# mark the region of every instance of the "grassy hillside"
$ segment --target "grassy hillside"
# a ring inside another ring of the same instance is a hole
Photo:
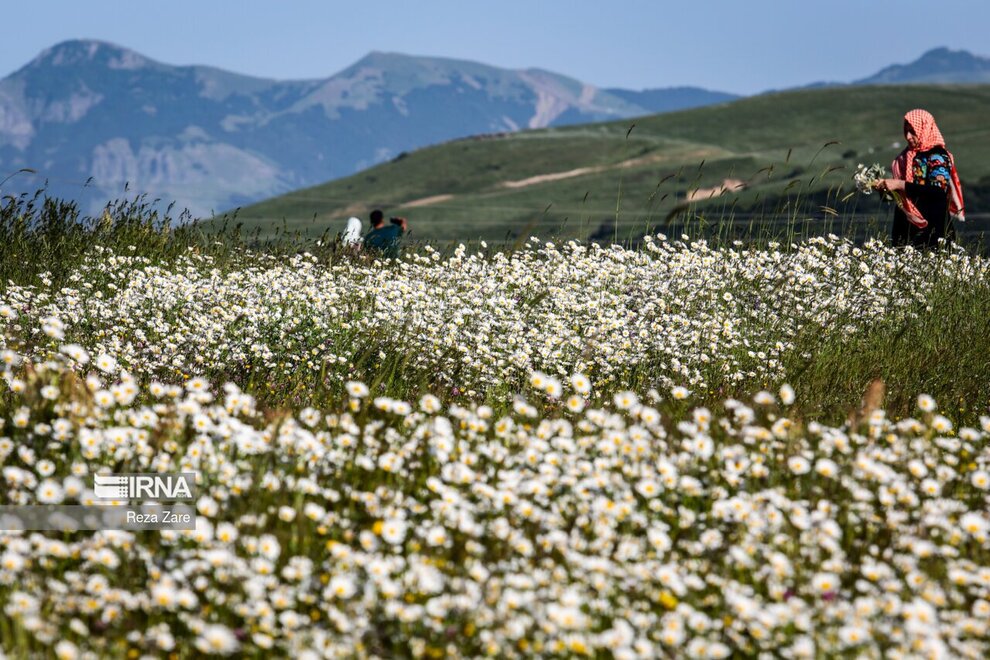
[[[245,231],[268,234],[281,229],[313,236],[340,230],[349,215],[365,216],[375,206],[408,217],[416,238],[437,240],[504,239],[526,234],[625,239],[652,228],[699,218],[733,218],[738,223],[809,219],[818,230],[827,221],[840,231],[843,223],[884,228],[891,209],[876,198],[853,195],[851,175],[858,163],[889,163],[902,146],[901,117],[907,110],[921,106],[935,113],[969,191],[970,230],[981,227],[978,201],[990,183],[990,129],[984,120],[990,110],[990,86],[892,86],[808,90],[765,95],[716,106],[614,122],[464,139],[417,151],[357,174],[240,209],[236,216]],[[744,190],[720,196],[709,194],[731,178],[745,183]]]

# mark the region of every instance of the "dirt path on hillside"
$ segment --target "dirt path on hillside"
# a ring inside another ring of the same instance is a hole
[[[507,188],[521,188],[541,183],[569,178],[602,171],[607,168],[601,167],[591,167],[579,168],[567,171],[540,175],[538,175],[515,181],[505,181],[498,185]]]
[[[656,153],[630,159],[614,164],[577,168],[565,171],[537,175],[518,180],[502,181],[496,185],[500,188],[517,189],[548,182],[562,180],[612,170],[625,169],[664,161],[665,157],[661,154]],[[429,206],[454,199],[456,195],[450,194],[440,194],[414,200],[401,204],[399,208],[413,208]],[[699,150],[697,154],[690,154],[691,157],[705,158],[707,152]]]
[[[520,188],[547,182],[565,179],[617,169],[625,169],[661,161],[665,158],[660,154],[652,154],[627,160],[616,164],[579,168],[566,171],[533,176],[524,179],[512,181],[505,181],[499,184],[500,187],[511,188]]]
[[[729,192],[736,192],[746,188],[746,183],[740,179],[730,178],[725,178],[721,184],[708,188],[701,188],[687,192],[686,199],[688,202],[707,199],[720,196]]]
[[[450,194],[440,194],[419,199],[404,203],[399,208],[411,208],[431,205],[450,200],[454,198],[454,195]]]

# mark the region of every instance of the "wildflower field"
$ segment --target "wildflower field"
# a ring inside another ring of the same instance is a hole
[[[182,532],[0,532],[0,645],[9,656],[110,657],[514,657],[559,655],[609,657],[986,657],[990,652],[990,260],[960,247],[927,253],[828,236],[784,244],[712,243],[686,237],[648,236],[639,248],[531,240],[521,249],[418,247],[397,263],[332,252],[317,243],[291,250],[220,241],[120,213],[89,224],[58,224],[67,209],[8,201],[0,228],[0,504],[91,503],[94,473],[195,471],[198,489],[196,529]]]

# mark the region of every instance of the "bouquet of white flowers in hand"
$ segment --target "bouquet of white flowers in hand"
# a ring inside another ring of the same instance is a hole
[[[859,192],[868,195],[875,191],[880,191],[884,199],[900,203],[897,193],[878,185],[888,177],[884,167],[877,163],[868,167],[862,164],[858,165],[856,173],[852,176]]]
[[[857,165],[857,172],[852,176],[860,193],[869,195],[876,189],[878,182],[886,178],[885,168],[881,165],[876,163],[868,167],[862,164]]]

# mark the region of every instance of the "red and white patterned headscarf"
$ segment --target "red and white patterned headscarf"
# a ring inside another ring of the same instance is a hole
[[[894,177],[910,182],[913,181],[913,161],[917,153],[927,151],[937,146],[945,147],[945,141],[931,113],[921,109],[914,109],[905,114],[904,120],[912,129],[918,140],[917,149],[908,145],[892,163],[892,172]],[[956,170],[954,156],[946,149],[950,160],[951,184],[949,191],[949,213],[961,221],[965,220],[961,183]],[[926,227],[928,223],[914,204],[906,196],[901,205],[909,220],[920,228]]]

